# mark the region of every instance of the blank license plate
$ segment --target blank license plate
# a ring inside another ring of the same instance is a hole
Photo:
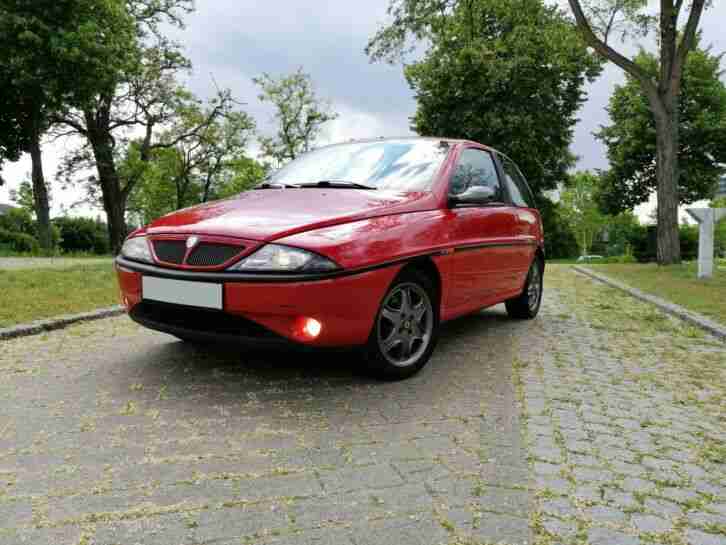
[[[222,284],[184,281],[144,276],[142,280],[143,299],[161,302],[222,310],[223,308]]]

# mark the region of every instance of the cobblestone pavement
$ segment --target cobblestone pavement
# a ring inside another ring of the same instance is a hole
[[[549,296],[544,316],[530,332],[526,342],[532,349],[515,362],[519,396],[523,399],[527,441],[533,465],[536,505],[531,516],[538,543],[589,543],[593,545],[669,544],[726,545],[726,345],[618,291],[603,286],[570,271],[561,270],[548,279]]]
[[[278,544],[568,544],[726,544],[726,347],[618,293],[556,266],[548,275],[546,301],[538,321],[510,322],[500,307],[446,325],[442,342],[429,367],[412,380],[391,384],[375,382],[357,374],[350,354],[248,353],[232,349],[201,350],[136,327],[124,317],[75,326],[58,333],[0,342],[0,544],[119,545]]]
[[[0,257],[0,270],[36,269],[59,268],[70,268],[79,265],[94,265],[107,263],[110,265],[113,261],[109,258],[38,258],[34,257],[22,258]]]

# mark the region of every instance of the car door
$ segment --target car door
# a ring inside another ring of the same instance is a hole
[[[449,183],[449,195],[459,195],[474,185],[489,186],[495,190],[495,196],[489,203],[477,205],[450,205],[451,223],[451,237],[455,244],[452,269],[452,283],[448,304],[455,314],[497,303],[514,281],[506,276],[514,267],[517,249],[512,247],[516,225],[514,210],[510,204],[507,192],[500,179],[493,154],[487,150],[472,147],[462,149]]]
[[[521,289],[524,283],[535,254],[540,235],[540,220],[533,194],[520,170],[512,160],[501,154],[497,154],[502,170],[504,183],[509,194],[514,208],[515,223],[514,236],[517,243],[517,250],[513,263],[513,272],[516,278],[516,283],[511,289]]]

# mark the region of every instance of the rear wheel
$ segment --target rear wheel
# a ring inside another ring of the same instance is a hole
[[[510,317],[517,319],[532,319],[536,317],[540,309],[543,290],[543,283],[542,264],[539,258],[535,258],[530,268],[523,291],[518,297],[505,301],[506,309]]]
[[[383,300],[366,347],[366,359],[372,372],[377,376],[385,380],[400,380],[410,377],[422,369],[431,357],[438,338],[439,320],[436,304],[435,289],[430,279],[424,273],[413,270],[405,272],[395,280]]]

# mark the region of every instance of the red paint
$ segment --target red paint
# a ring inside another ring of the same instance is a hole
[[[185,238],[193,233],[204,240],[245,245],[244,257],[270,241],[313,251],[331,259],[349,272],[392,263],[396,264],[330,280],[268,284],[230,282],[225,284],[225,311],[251,319],[290,339],[319,346],[357,345],[365,343],[371,330],[379,305],[389,286],[408,259],[428,255],[438,269],[442,285],[440,316],[444,320],[499,303],[521,292],[531,263],[538,248],[544,248],[540,214],[535,210],[507,205],[494,207],[450,208],[448,202],[448,184],[461,150],[467,147],[488,148],[471,142],[451,141],[451,149],[429,192],[400,193],[346,189],[271,189],[246,192],[238,197],[187,209],[163,217],[133,234],[146,234],[154,238]],[[119,271],[120,287],[131,307],[141,300],[141,274]],[[301,331],[301,320],[308,317],[321,321],[322,332],[312,340]],[[168,266],[192,271],[206,269],[187,266]],[[224,269],[237,259],[207,270]]]

